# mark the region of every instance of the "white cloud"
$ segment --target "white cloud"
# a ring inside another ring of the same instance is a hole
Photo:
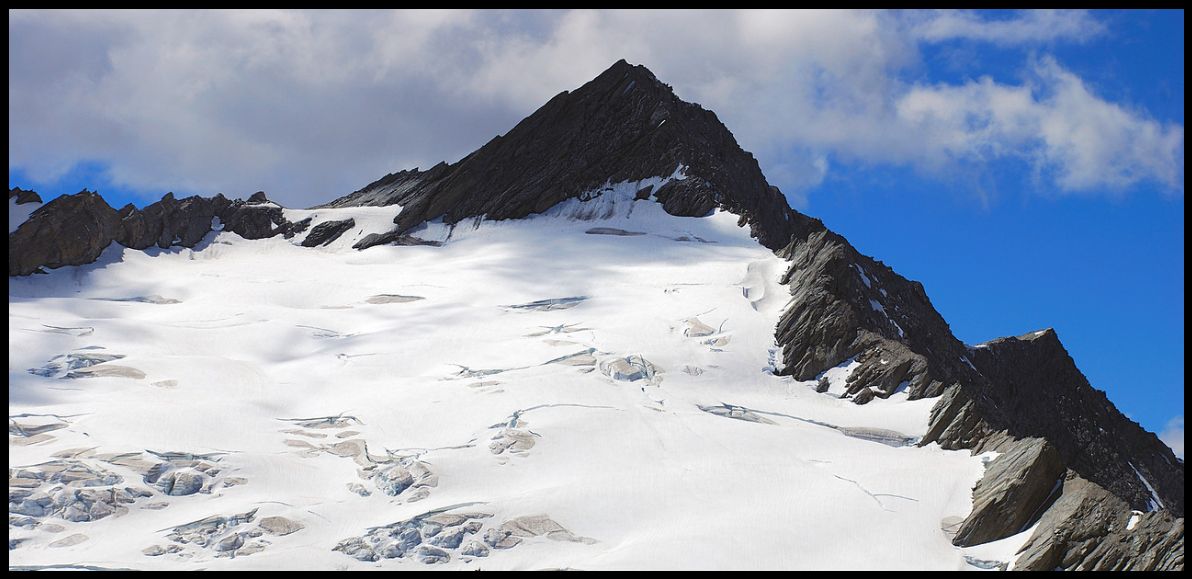
[[[468,26],[469,13],[384,12],[380,13],[312,13],[280,11],[128,12],[113,13],[21,12],[12,14],[10,67],[10,163],[48,181],[81,159],[107,163],[116,183],[152,190],[181,189],[242,194],[265,188],[282,200],[301,205],[336,196],[397,168],[431,164],[448,157],[457,157],[478,132],[497,134],[515,120],[504,108],[485,106],[446,93],[435,81],[433,55],[456,29]]]
[[[1160,439],[1171,448],[1179,459],[1184,459],[1184,417],[1181,415],[1170,419],[1163,431],[1160,435]]]
[[[167,189],[245,194],[262,188],[285,204],[308,205],[345,193],[393,170],[455,160],[512,126],[558,92],[578,87],[620,58],[646,65],[681,96],[715,111],[747,150],[755,152],[768,176],[795,198],[847,164],[896,164],[945,175],[1008,159],[1025,162],[1036,171],[1044,188],[1066,191],[1123,191],[1140,182],[1156,182],[1183,193],[1183,127],[1101,98],[1084,81],[1046,56],[1031,62],[1029,79],[1015,86],[982,79],[961,84],[918,83],[921,43],[950,39],[1017,44],[1085,40],[1104,28],[1086,12],[1028,12],[994,22],[966,12],[894,13],[869,11],[432,11],[304,12],[300,11],[104,12],[10,12],[10,163],[39,181],[51,181],[82,159],[107,164],[116,183],[160,193]]]
[[[1013,18],[990,20],[968,11],[936,12],[913,28],[914,35],[926,41],[936,42],[959,39],[983,41],[1001,45],[1008,45],[1051,42],[1056,40],[1085,41],[1105,33],[1105,26],[1084,10],[1024,10],[1016,13]]]
[[[951,160],[983,161],[1017,155],[1032,164],[1037,172],[1050,172],[1056,185],[1065,191],[1081,191],[1102,188],[1120,190],[1150,178],[1174,190],[1183,188],[1183,126],[1172,124],[1163,125],[1143,114],[1097,98],[1082,80],[1048,57],[1032,66],[1033,81],[1020,86],[999,85],[987,77],[960,85],[915,86],[898,100],[898,119],[908,124],[907,130],[923,137],[930,146],[920,149],[924,162],[937,166]]]

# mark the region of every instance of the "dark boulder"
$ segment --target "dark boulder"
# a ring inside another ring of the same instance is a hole
[[[374,233],[367,235],[353,245],[354,249],[362,250],[371,247],[379,245],[413,246],[417,245],[434,246],[441,246],[442,242],[426,240],[410,235],[400,233],[396,230],[384,233]]]
[[[861,405],[872,401],[875,396],[874,391],[871,389],[866,387],[858,391],[855,395],[852,400],[856,404]]]
[[[341,235],[355,227],[355,223],[354,219],[350,218],[345,220],[324,222],[314,227],[300,245],[307,247],[324,246],[338,239]]]

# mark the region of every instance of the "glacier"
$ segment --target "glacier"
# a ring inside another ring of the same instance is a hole
[[[972,510],[972,490],[990,456],[899,443],[923,436],[935,399],[910,400],[904,391],[860,406],[839,395],[848,367],[829,371],[832,389],[816,393],[817,382],[776,375],[774,330],[788,293],[778,282],[788,265],[720,209],[705,217],[669,216],[658,202],[632,197],[642,184],[621,182],[521,220],[432,223],[412,233],[442,246],[379,246],[356,252],[354,242],[390,228],[400,206],[284,210],[291,221],[355,220],[356,227],[325,247],[301,248],[302,237],[247,240],[227,231],[211,231],[195,248],[132,250],[113,243],[95,263],[9,280],[10,566],[155,569],[774,569],[980,569],[1007,563],[1032,531],[969,549],[953,546],[948,533]],[[30,372],[71,356],[94,362],[69,374]],[[639,235],[592,234],[596,227]],[[14,515],[13,498],[30,510]],[[568,307],[510,307],[543,303]]]

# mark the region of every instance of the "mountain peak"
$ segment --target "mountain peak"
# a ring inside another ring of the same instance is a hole
[[[731,349],[769,348],[766,372],[811,383],[780,382],[773,376],[770,403],[788,404],[792,393],[835,396],[836,401],[819,399],[804,410],[830,408],[834,416],[842,399],[859,405],[877,403],[898,414],[897,424],[907,424],[905,402],[937,397],[920,437],[868,425],[865,428],[843,427],[769,410],[765,414],[835,431],[817,439],[827,444],[841,435],[873,445],[938,444],[942,449],[998,452],[976,485],[972,510],[953,533],[935,524],[959,547],[1006,539],[1038,524],[1016,568],[1183,568],[1183,462],[1090,385],[1051,328],[965,347],[928,299],[924,286],[861,254],[842,237],[790,208],[778,188],[769,185],[752,157],[710,110],[684,101],[643,66],[621,60],[576,90],[561,92],[507,132],[457,162],[389,174],[326,207],[393,206],[380,211],[285,211],[259,191],[245,201],[170,194],[140,210],[130,204],[116,212],[95,192],[61,196],[35,211],[14,232],[10,226],[9,276],[92,262],[113,242],[136,251],[154,246],[196,248],[215,230],[247,239],[300,235],[291,244],[308,247],[338,244],[333,250],[301,257],[332,265],[331,277],[312,278],[345,293],[331,301],[322,290],[303,306],[272,310],[301,323],[269,325],[288,341],[294,326],[318,330],[313,339],[359,335],[383,340],[408,339],[411,347],[391,347],[431,361],[425,368],[407,374],[427,377],[474,354],[440,320],[458,319],[468,330],[460,335],[490,338],[534,325],[530,317],[516,322],[504,316],[582,306],[589,289],[616,288],[616,296],[604,293],[596,310],[580,310],[575,320],[613,331],[608,336],[644,335],[640,345],[675,344],[675,354],[658,359],[684,363],[666,379],[690,380],[706,372],[691,360],[704,360],[717,373],[699,379],[700,388],[667,388],[675,396],[697,396],[666,408],[683,407],[769,425],[775,437],[784,429],[805,441],[813,434],[790,430],[729,401],[741,395],[740,384],[757,384],[761,356],[738,356]],[[716,210],[734,214],[772,254],[751,243],[739,247],[672,242],[707,241],[581,224],[525,223],[524,228],[494,228],[491,247],[419,239],[406,233],[433,219],[451,226],[466,219],[515,219],[547,211],[564,202],[583,211],[557,211],[558,218],[604,219],[607,197],[629,201],[612,207],[649,205],[632,218],[680,223],[678,229],[703,227],[732,231],[734,243],[746,240],[723,215],[697,220]],[[161,286],[208,296],[203,288],[238,297],[249,293],[245,308],[258,306],[258,284],[280,288],[278,303],[293,304],[293,267],[259,267],[282,283],[262,284],[257,271],[207,278],[210,268],[236,267],[237,259],[202,260],[199,264],[179,265],[179,252],[157,252],[154,259],[96,272],[95,291],[77,311],[100,307],[96,325],[110,318],[111,280],[130,280],[136,288],[155,287],[138,277],[143,264],[174,261],[179,268],[196,266],[195,286],[171,278]],[[570,372],[560,380],[569,384],[583,379],[571,363],[587,360],[589,378],[652,382],[656,369],[640,353],[602,352],[595,347],[533,366],[535,374],[558,362]],[[417,331],[377,332],[377,316],[397,316],[369,307],[424,299],[395,293],[363,297],[364,288],[403,285],[436,288],[471,286],[455,296],[443,291],[396,328]],[[340,268],[342,251],[381,243],[443,247],[441,253],[374,252],[375,259],[348,259],[354,267]],[[642,416],[683,417],[683,431],[696,424],[680,412],[661,412],[663,400],[603,388],[635,410],[642,402],[659,413],[620,412],[638,426]],[[450,379],[528,370],[525,360],[547,360],[561,344],[578,342],[543,341],[542,358],[519,351],[507,368],[452,371]],[[515,271],[517,300],[532,299],[525,291],[542,292],[532,301],[484,314],[502,290],[514,288],[485,275]],[[315,307],[339,310],[336,325],[345,330],[357,319],[364,334],[339,334],[339,331],[305,325]],[[243,250],[258,259],[263,248],[296,257],[295,250],[277,242],[268,246],[230,243],[204,256],[214,258]],[[387,374],[375,372],[338,374],[344,366],[311,359],[319,382]],[[899,512],[884,506],[859,480],[816,475],[829,484],[845,480],[868,495],[857,503],[884,516]],[[689,264],[726,275],[714,283],[677,282],[690,279]],[[474,440],[479,423],[442,425],[458,429],[446,439]],[[439,361],[425,355],[421,343],[447,344]],[[689,312],[716,313],[722,335]],[[703,405],[717,398],[703,387],[723,387],[722,408]],[[759,464],[771,464],[774,444],[760,446]],[[522,423],[518,409],[494,442]],[[548,332],[523,335],[524,339],[560,332],[571,325],[543,326]],[[457,394],[500,382],[480,382],[449,390]],[[174,304],[158,295],[119,299]],[[472,267],[495,256],[510,266]],[[340,418],[294,419],[321,427]],[[125,337],[127,324],[95,336]],[[881,414],[882,407],[857,416],[858,425]],[[518,402],[524,409],[530,394],[517,383]],[[637,357],[632,376],[615,369]],[[763,389],[748,387],[750,400],[765,400]],[[587,237],[589,233],[635,238],[624,244],[619,239]],[[21,282],[32,290],[69,286]],[[648,264],[638,263],[644,252],[660,252]],[[646,294],[621,293],[623,287],[647,288]],[[246,340],[222,340],[229,348],[241,348]],[[211,314],[199,308],[178,321]],[[277,358],[232,352],[235,358]],[[491,323],[490,330],[472,332],[473,325]],[[879,440],[856,435],[863,431],[880,434]],[[805,460],[780,460],[785,465],[805,465]],[[544,400],[557,400],[553,383]],[[375,553],[361,549],[364,559],[375,560]],[[28,192],[10,189],[10,200]],[[215,301],[193,300],[204,309]],[[663,324],[661,310],[675,317]],[[610,432],[629,432],[627,428],[605,427]],[[602,245],[601,252],[590,251],[589,243]]]
[[[646,67],[620,60],[592,80],[573,91],[560,93],[509,131],[453,164],[426,171],[395,173],[325,206],[402,205],[393,234],[402,234],[430,220],[441,218],[449,225],[474,217],[496,220],[520,218],[543,212],[568,198],[599,196],[607,186],[619,183],[635,183],[682,174],[658,186],[642,187],[642,197],[655,199],[670,215],[700,217],[719,209],[734,213],[751,226],[751,235],[773,250],[786,245],[795,231],[818,223],[792,211],[781,192],[767,183],[755,158],[741,148],[732,134],[711,111],[680,99]]]
[[[1018,340],[1035,340],[1043,338],[1050,340],[1059,341],[1058,336],[1054,329],[1050,327],[1018,336]]]
[[[625,59],[620,59],[599,75],[593,79],[592,83],[602,84],[628,82],[652,83],[665,88],[670,92],[670,87],[659,81],[652,71],[643,65],[636,65],[628,63]]]
[[[626,59],[622,58],[612,64],[605,72],[616,71],[623,71],[629,69],[638,68],[645,69],[645,67],[640,65],[631,65]]]

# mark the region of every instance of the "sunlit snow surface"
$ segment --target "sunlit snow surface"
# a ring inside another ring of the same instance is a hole
[[[544,216],[515,221],[432,225],[417,235],[446,245],[349,249],[355,239],[390,228],[398,207],[326,209],[290,213],[318,221],[356,218],[357,228],[326,248],[297,247],[303,236],[252,241],[218,231],[194,249],[135,251],[112,245],[96,264],[9,280],[10,566],[74,565],[145,569],[365,569],[378,568],[539,569],[707,568],[728,569],[971,569],[940,525],[967,516],[982,462],[968,453],[890,444],[889,431],[913,439],[923,435],[933,400],[908,401],[904,393],[862,406],[770,372],[775,363],[774,327],[790,293],[776,282],[787,266],[736,226],[736,215],[676,219],[652,201],[632,201],[619,189],[585,205],[573,200]],[[22,496],[88,489],[146,491],[112,509],[64,519],[62,512],[12,518],[13,480]],[[46,473],[66,462],[120,479],[53,482]],[[148,465],[173,477],[167,485],[145,483]],[[416,528],[420,543],[398,545],[398,530]],[[184,489],[183,480],[203,487],[189,494],[169,495],[162,488]],[[595,227],[642,234],[586,234]]]

